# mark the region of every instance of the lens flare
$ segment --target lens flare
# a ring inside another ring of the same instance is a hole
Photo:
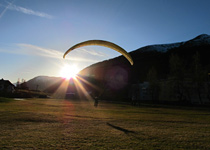
[[[72,66],[68,65],[64,65],[61,69],[60,74],[60,76],[66,79],[75,78],[78,72],[79,72],[79,68],[75,65],[70,65]]]

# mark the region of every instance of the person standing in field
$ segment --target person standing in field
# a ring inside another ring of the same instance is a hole
[[[98,105],[98,97],[94,97],[96,98],[93,100],[95,100],[94,105],[96,108]]]

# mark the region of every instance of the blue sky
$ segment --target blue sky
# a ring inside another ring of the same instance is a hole
[[[200,34],[210,34],[210,0],[0,0],[0,77],[11,81],[16,82],[18,78],[28,80],[39,75],[58,76],[61,69],[64,64],[75,65],[82,69],[94,63],[118,56],[120,54],[110,49],[96,46],[86,47],[76,50],[69,54],[65,60],[62,57],[65,51],[76,43],[87,40],[98,39],[110,41],[115,43],[122,47],[129,52],[147,45],[170,43],[183,41],[191,39]]]

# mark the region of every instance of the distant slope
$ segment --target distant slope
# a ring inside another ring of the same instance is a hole
[[[52,86],[59,85],[62,81],[63,79],[59,77],[55,77],[43,76],[39,76],[37,77],[36,77],[28,81],[27,82],[27,86],[28,86],[30,90],[36,90],[45,91],[52,87]]]

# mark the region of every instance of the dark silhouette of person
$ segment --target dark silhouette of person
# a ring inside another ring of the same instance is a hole
[[[98,97],[97,96],[93,99],[95,100],[94,105],[96,108],[98,105]]]

